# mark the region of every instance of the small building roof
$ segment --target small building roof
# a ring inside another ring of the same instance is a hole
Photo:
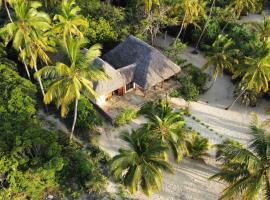
[[[96,66],[101,68],[109,77],[108,79],[104,80],[100,80],[93,83],[93,87],[95,91],[99,96],[103,95],[107,95],[107,94],[124,86],[126,82],[119,71],[114,69],[111,65],[104,61],[100,58],[96,58],[94,62],[94,63]]]
[[[129,36],[125,41],[117,46],[112,50],[103,56],[103,59],[109,63],[121,73],[126,75],[129,68],[132,72],[126,76],[130,77],[124,79],[130,80],[133,74],[133,81],[143,89],[147,89],[163,81],[180,72],[181,68],[170,60],[159,51],[153,47],[146,43],[133,36]]]

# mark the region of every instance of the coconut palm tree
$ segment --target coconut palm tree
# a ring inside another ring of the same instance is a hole
[[[12,40],[13,47],[18,50],[19,50],[28,76],[30,78],[29,71],[26,62],[26,56],[23,52],[23,49],[26,48],[33,38],[39,38],[43,33],[47,31],[51,28],[50,23],[50,19],[48,15],[43,12],[37,10],[43,5],[39,2],[19,0],[12,4],[14,11],[15,17],[14,19],[10,18],[11,22],[6,25],[0,29],[0,34],[3,38],[7,44],[8,42]],[[44,91],[41,79],[38,79],[39,84],[43,95],[44,95]],[[33,53],[31,49],[29,49],[30,56]],[[36,72],[38,67],[34,66]],[[32,55],[30,59],[33,59]]]
[[[76,36],[83,38],[83,33],[89,25],[88,21],[81,15],[79,15],[80,7],[76,5],[76,4],[75,0],[62,0],[61,7],[61,11],[60,13],[55,15],[53,19],[56,21],[56,26],[55,24],[54,31],[57,33],[62,35],[65,41],[67,40],[67,37]]]
[[[197,25],[196,22],[201,15],[202,17],[205,13],[205,9],[204,11],[205,5],[204,1],[198,0],[183,0],[182,2],[181,0],[180,8],[183,14],[181,26],[177,36],[175,39],[175,43],[178,40],[184,28],[188,26],[186,25],[192,24]]]
[[[206,22],[203,29],[197,42],[195,47],[195,51],[197,51],[198,48],[201,41],[206,30],[210,20],[212,16],[213,11],[215,4],[216,0],[212,0],[212,3],[210,9],[209,14],[207,18]]]
[[[219,35],[211,47],[208,47],[208,51],[206,51],[207,61],[207,62],[203,67],[202,69],[205,70],[211,67],[215,68],[214,69],[213,72],[213,76],[214,80],[216,80],[218,75],[224,71],[224,69],[229,69],[227,70],[233,71],[234,65],[238,64],[238,60],[234,58],[236,54],[237,56],[238,50],[234,49],[233,48],[234,43],[231,38],[230,40],[227,35]]]
[[[255,116],[250,126],[250,133],[252,137],[251,141],[245,146],[238,143],[234,143],[226,141],[226,143],[219,145],[219,154],[217,158],[222,162],[221,171],[210,178],[213,179],[218,179],[225,182],[229,185],[224,191],[220,199],[230,199],[233,197],[238,197],[238,199],[248,199],[252,200],[259,199],[270,199],[270,182],[269,184],[270,156],[269,152],[270,144],[270,136],[269,132],[262,128],[259,122]]]
[[[254,23],[252,24],[255,29],[255,30],[259,32],[260,36],[262,42],[267,42],[267,41],[270,36],[270,17],[268,16],[269,17],[264,17],[264,19],[263,23]]]
[[[208,151],[210,147],[209,143],[208,142],[208,138],[203,137],[201,136],[197,133],[192,133],[191,137],[188,141],[187,139],[187,148],[190,154],[191,154],[191,158],[195,160],[199,160],[204,162],[204,158],[205,156],[209,156]]]
[[[256,11],[256,7],[258,2],[257,0],[232,0],[229,6],[229,7],[233,8],[237,17],[239,18],[243,11],[254,12]]]
[[[188,154],[186,143],[187,137],[186,132],[184,128],[185,123],[181,114],[178,112],[173,111],[169,103],[163,100],[159,100],[158,102],[153,102],[149,104],[151,105],[145,106],[149,108],[143,108],[147,112],[143,112],[145,116],[149,121],[144,126],[145,129],[149,130],[153,138],[158,138],[167,145],[169,146],[177,162],[180,162],[185,154]]]
[[[131,134],[125,132],[121,135],[121,139],[127,143],[130,149],[119,149],[119,155],[114,156],[110,164],[110,167],[112,175],[119,180],[122,180],[124,185],[132,194],[138,191],[138,188],[141,187],[144,193],[149,196],[154,192],[159,191],[162,180],[162,170],[173,172],[172,168],[165,158],[163,153],[167,151],[167,147],[159,140],[153,140],[149,141],[148,135],[144,129],[139,129],[135,131],[133,130]]]
[[[92,46],[84,54],[81,49],[84,44],[86,40],[69,38],[67,42],[62,45],[65,53],[68,58],[66,63],[57,62],[55,66],[47,66],[39,70],[35,75],[36,78],[40,78],[42,76],[45,78],[50,78],[52,82],[47,91],[44,97],[44,103],[49,104],[55,99],[57,106],[60,107],[61,105],[61,116],[64,117],[68,114],[68,107],[70,103],[75,102],[74,113],[74,118],[71,131],[70,139],[72,139],[74,131],[77,118],[77,110],[78,102],[81,96],[81,92],[86,92],[90,97],[95,98],[96,94],[93,88],[93,82],[102,79],[106,79],[107,77],[105,73],[93,65],[93,62],[96,57],[100,56],[101,52],[100,53],[101,46],[97,44]]]
[[[150,13],[152,11],[153,7],[159,7],[160,5],[160,0],[139,0],[138,3],[138,5],[142,5],[143,3],[144,8],[144,12],[146,13]]]
[[[270,56],[266,55],[265,57],[261,58],[252,58],[246,57],[243,64],[239,65],[235,71],[234,70],[234,75],[231,77],[234,79],[242,76],[241,83],[239,83],[243,85],[240,93],[237,97],[229,106],[225,108],[227,110],[231,108],[239,98],[243,95],[246,90],[253,90],[253,89],[258,93],[262,91],[262,92],[266,92],[270,89],[269,88],[268,82],[270,81]]]

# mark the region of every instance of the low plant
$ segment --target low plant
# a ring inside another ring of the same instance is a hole
[[[189,76],[185,76],[180,78],[179,78],[178,82],[180,83],[180,89],[179,91],[182,97],[187,101],[197,101],[199,96],[199,91],[194,83],[192,82],[190,77]]]
[[[192,159],[197,160],[204,161],[203,157],[208,156],[210,155],[206,152],[209,150],[210,146],[207,138],[204,137],[199,135],[198,133],[194,132],[193,132],[190,140],[188,141],[187,142],[187,146],[189,153],[190,154]]]
[[[137,117],[137,111],[135,109],[131,108],[126,108],[128,109],[125,109],[116,117],[114,125],[118,127],[126,124]]]

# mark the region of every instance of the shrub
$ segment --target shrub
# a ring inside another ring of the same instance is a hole
[[[117,126],[121,126],[126,124],[137,117],[137,112],[136,110],[131,108],[126,108],[128,109],[124,109],[116,118],[115,121],[115,125]]]
[[[83,138],[84,139],[89,139],[89,132],[95,132],[95,128],[98,126],[102,125],[102,120],[101,118],[96,111],[96,110],[92,104],[86,97],[83,97],[79,100],[78,105],[78,111],[77,120],[75,128],[75,134]],[[66,119],[66,123],[67,122],[70,127],[73,123],[73,119],[74,105],[72,104],[71,103],[70,110]]]
[[[112,29],[114,28],[110,25],[109,21],[106,20],[102,17],[98,19],[90,19],[89,22],[90,26],[88,31],[87,34],[88,39],[91,44],[102,43],[102,44],[107,42],[110,41],[116,41],[117,39],[117,33]]]
[[[204,89],[204,87],[207,81],[208,75],[205,73],[199,68],[191,64],[188,64],[182,68],[184,73],[189,75],[191,79],[191,82],[196,86],[200,93],[203,93]]]
[[[169,95],[171,96],[169,97],[180,97],[181,95],[181,93],[176,89],[175,89],[171,91]]]
[[[203,161],[203,157],[210,155],[207,152],[209,148],[208,138],[203,137],[198,134],[199,133],[194,132],[191,137],[191,138],[187,143],[187,147],[192,159],[199,160]]]
[[[192,83],[190,78],[188,77],[181,77],[183,78],[179,78],[179,80],[178,80],[180,84],[180,92],[182,97],[187,101],[197,101],[199,96],[199,91],[196,86]]]

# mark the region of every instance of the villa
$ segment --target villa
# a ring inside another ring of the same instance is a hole
[[[145,93],[149,89],[158,85],[162,86],[163,82],[178,74],[181,70],[181,68],[170,60],[159,51],[153,47],[133,36],[129,36],[127,39],[102,57],[95,60],[96,64],[101,67],[110,78],[107,80],[101,80],[94,83],[94,89],[98,95],[98,98],[94,101],[98,105],[102,105],[114,95],[122,96],[126,93],[133,90],[140,90]]]

